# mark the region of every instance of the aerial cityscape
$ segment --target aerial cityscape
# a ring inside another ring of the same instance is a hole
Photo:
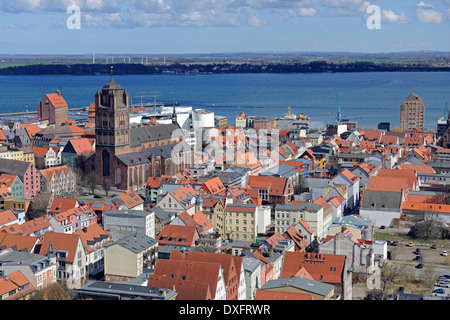
[[[106,3],[94,1],[73,1],[69,4],[0,0],[0,259],[0,300],[92,300],[215,301],[230,302],[221,311],[194,303],[173,310],[177,315],[271,315],[271,301],[354,300],[450,300],[450,131],[450,45],[442,41],[450,19],[450,5],[444,1],[420,2],[409,8],[403,0],[386,8],[382,1],[268,1],[241,3],[230,1],[143,1]],[[282,28],[332,25],[339,22],[329,36],[347,31],[353,37],[367,33],[359,47],[350,40],[333,42],[320,31],[310,31],[317,37],[296,45],[284,39],[299,39],[290,31],[281,37]],[[181,49],[166,40],[146,43],[158,31],[185,46]],[[255,27],[267,36],[267,46],[256,46]],[[213,35],[223,37],[224,44],[206,48],[205,44]],[[412,46],[404,26],[416,29],[417,46]],[[128,31],[127,48],[114,49]],[[187,43],[194,35],[207,37],[196,45]],[[64,34],[57,48],[53,36]],[[23,31],[35,36],[27,43]],[[18,16],[28,18],[22,23],[13,22]]]

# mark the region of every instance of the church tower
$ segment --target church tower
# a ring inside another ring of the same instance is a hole
[[[112,182],[117,180],[115,176],[116,170],[114,163],[115,156],[128,153],[130,149],[130,127],[129,104],[129,95],[126,90],[124,91],[118,83],[114,81],[111,68],[111,78],[109,82],[104,85],[101,92],[98,89],[95,95],[95,135],[96,143],[95,172],[98,184],[107,181]]]

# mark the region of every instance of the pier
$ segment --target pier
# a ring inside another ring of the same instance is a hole
[[[0,113],[0,117],[7,117],[22,116],[33,115],[37,115],[37,111],[23,111],[23,112],[5,113]],[[69,113],[74,112],[86,111],[86,108],[71,108],[70,110],[69,108]]]

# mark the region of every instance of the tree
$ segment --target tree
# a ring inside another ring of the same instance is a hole
[[[84,183],[85,181],[85,184],[90,190],[92,194],[95,194],[96,182],[96,178],[94,173],[89,173],[86,177]]]
[[[379,267],[381,272],[380,277],[380,281],[381,281],[383,285],[381,289],[383,299],[385,299],[386,293],[386,289],[387,285],[392,283],[395,278],[399,278],[397,277],[401,274],[400,267],[398,264],[390,264],[386,261],[387,262],[380,262]]]

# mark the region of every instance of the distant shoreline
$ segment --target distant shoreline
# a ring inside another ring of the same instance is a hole
[[[441,67],[417,65],[406,65],[408,66],[375,64],[370,62],[364,62],[346,63],[338,64],[318,61],[307,63],[277,64],[266,64],[262,65],[242,63],[238,64],[225,63],[204,65],[200,64],[177,64],[165,65],[123,64],[41,64],[22,66],[11,66],[0,69],[0,75],[8,76],[17,75],[38,75],[42,76],[47,75],[68,75],[72,76],[77,75],[83,76],[92,75],[111,75],[111,66],[113,66],[114,75],[197,75],[220,74],[265,74],[314,73],[343,73],[388,72],[450,72],[450,67]]]

